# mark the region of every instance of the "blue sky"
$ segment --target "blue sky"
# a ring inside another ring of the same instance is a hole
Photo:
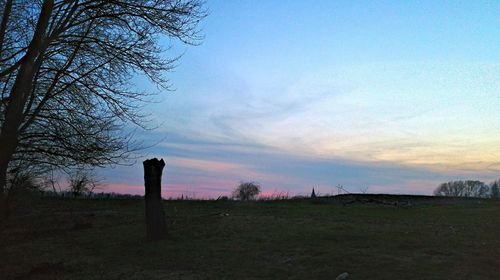
[[[355,192],[367,187],[369,192],[430,194],[439,182],[470,178],[489,182],[500,175],[500,1],[248,1],[206,1],[210,14],[202,24],[203,44],[195,47],[176,44],[166,56],[183,55],[176,70],[168,75],[176,91],[160,93],[151,109],[155,123],[161,124],[158,129],[139,136],[149,142],[161,141],[154,147],[143,151],[144,157],[163,157],[167,163],[164,187],[166,196],[191,195],[210,197],[226,194],[241,180],[258,181],[266,192],[309,193],[313,186],[322,193],[334,192],[338,183]],[[141,168],[139,164],[105,170],[109,190],[134,193],[143,193]],[[137,77],[137,87],[147,89],[153,86]]]

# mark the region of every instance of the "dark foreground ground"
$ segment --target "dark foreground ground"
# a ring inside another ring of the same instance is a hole
[[[311,200],[253,202],[245,203],[226,201],[165,201],[164,205],[168,218],[169,232],[164,241],[153,243],[145,241],[144,206],[142,200],[83,200],[33,199],[21,206],[0,232],[0,279],[333,279],[341,273],[348,272],[351,279],[500,279],[500,202],[487,200],[451,200],[420,197],[380,196],[346,196]]]

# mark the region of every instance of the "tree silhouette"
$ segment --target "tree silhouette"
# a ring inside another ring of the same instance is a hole
[[[490,184],[491,194],[491,198],[497,199],[500,198],[500,179],[498,179]]]
[[[17,1],[7,0],[1,2],[2,16],[0,28],[0,194],[4,197],[7,172],[17,166],[28,165],[63,168],[84,165],[100,166],[117,162],[127,157],[136,147],[129,134],[124,136],[121,129],[128,123],[144,126],[145,115],[140,110],[150,94],[133,89],[129,79],[134,75],[143,75],[164,89],[170,87],[164,73],[172,69],[177,58],[167,59],[161,56],[163,50],[158,43],[160,36],[175,38],[186,44],[197,44],[201,39],[197,31],[197,24],[206,15],[200,0],[138,0],[134,1],[118,0],[35,0]]]
[[[233,192],[233,196],[238,199],[245,201],[255,199],[260,192],[261,192],[261,188],[259,184],[252,182],[242,182]]]
[[[470,180],[464,181],[453,181],[441,184],[434,192],[434,195],[439,196],[466,197],[486,197],[490,188],[483,182]]]

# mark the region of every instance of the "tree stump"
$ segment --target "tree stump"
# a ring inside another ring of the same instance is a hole
[[[145,192],[145,207],[147,234],[147,238],[150,240],[158,240],[163,238],[166,233],[166,224],[161,195],[161,182],[162,172],[165,165],[163,159],[159,160],[156,158],[143,161],[144,170]]]

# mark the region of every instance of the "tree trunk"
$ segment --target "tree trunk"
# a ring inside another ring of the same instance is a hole
[[[160,240],[166,235],[166,224],[161,195],[161,182],[162,172],[165,165],[163,159],[159,160],[155,158],[143,162],[144,169],[145,191],[145,207],[147,234],[147,238],[150,240]]]
[[[7,195],[6,191],[7,171],[7,166],[3,167],[4,166],[0,166],[0,187],[1,185],[0,192],[0,226],[8,217],[9,210],[8,203]]]
[[[45,0],[38,18],[37,25],[32,39],[30,43],[26,54],[23,58],[14,83],[9,95],[9,101],[6,107],[0,132],[0,204],[0,209],[4,207],[4,198],[6,195],[6,176],[9,163],[17,147],[19,134],[18,130],[23,121],[23,112],[30,90],[31,92],[33,77],[35,72],[34,65],[36,57],[42,54],[42,47],[54,3],[54,0]]]

